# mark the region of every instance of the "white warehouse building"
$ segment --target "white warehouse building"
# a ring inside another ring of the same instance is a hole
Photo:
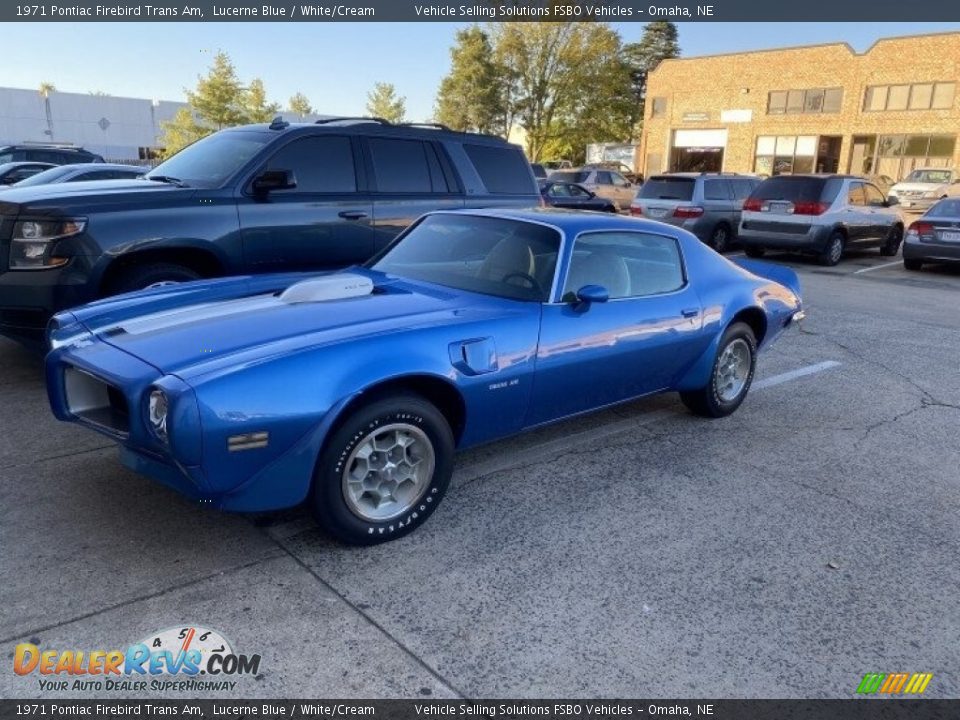
[[[35,89],[0,88],[0,145],[28,143],[50,143],[83,147],[102,156],[108,161],[145,161],[159,148],[158,139],[162,131],[161,122],[171,119],[185,103],[179,102],[53,91],[46,98]]]

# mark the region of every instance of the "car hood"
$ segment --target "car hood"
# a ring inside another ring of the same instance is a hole
[[[132,196],[139,197],[146,193],[170,192],[189,193],[196,192],[196,188],[178,188],[172,184],[155,181],[132,179],[124,180],[107,180],[55,183],[23,187],[10,186],[0,193],[0,205],[7,204],[25,206],[36,204],[59,204],[77,199],[86,200],[97,197],[115,200],[120,196]]]
[[[88,305],[57,317],[59,326],[76,322],[101,339],[168,374],[177,375],[185,380],[232,366],[254,363],[304,350],[368,337],[501,316],[517,303],[388,276],[368,270],[354,270],[318,275],[289,274],[280,276],[257,276],[190,283],[175,287],[130,294]],[[310,283],[320,277],[355,285],[358,279],[371,285],[369,293],[310,299]]]
[[[896,192],[909,191],[914,191],[927,192],[936,191],[947,187],[947,183],[935,183],[913,182],[908,183],[902,182],[892,186],[891,190]]]

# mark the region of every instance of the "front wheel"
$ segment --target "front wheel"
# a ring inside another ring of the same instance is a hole
[[[163,262],[149,264],[135,265],[123,271],[109,287],[109,294],[116,294],[161,287],[200,279],[200,274],[190,268],[178,264]]]
[[[680,392],[680,398],[690,411],[697,415],[714,418],[729,416],[740,406],[747,394],[755,372],[757,343],[753,331],[747,324],[738,322],[728,327],[721,338],[709,381],[706,387],[699,390]]]
[[[401,537],[425,522],[440,502],[448,487],[453,467],[454,439],[447,420],[432,404],[415,395],[399,395],[372,402],[352,413],[332,435],[322,454],[315,472],[311,503],[314,514],[320,525],[338,540],[351,545],[372,545]]]

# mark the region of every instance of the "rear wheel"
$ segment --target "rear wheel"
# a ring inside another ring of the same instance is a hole
[[[146,289],[200,279],[200,274],[190,268],[178,264],[161,262],[151,264],[135,265],[123,271],[110,285],[108,289],[110,294],[116,294]]]
[[[910,258],[903,258],[903,264],[905,269],[911,271],[918,271],[922,269],[922,261],[918,259]]]
[[[898,253],[903,236],[903,228],[899,225],[895,225],[890,230],[884,242],[880,248],[880,252],[881,256],[892,257]]]
[[[708,243],[712,248],[718,252],[725,252],[729,247],[731,236],[730,228],[724,223],[719,223],[713,230]]]
[[[747,324],[739,322],[729,326],[721,338],[709,381],[706,387],[699,390],[680,392],[681,401],[695,414],[706,417],[717,418],[732,414],[744,400],[749,390],[754,375],[756,362],[756,339],[752,330]]]
[[[421,525],[433,512],[446,492],[452,472],[454,447],[453,435],[445,418],[432,404],[415,395],[399,395],[372,402],[352,413],[332,435],[321,456],[315,471],[311,503],[315,517],[325,530],[346,544],[370,545],[399,538]]]
[[[745,255],[750,258],[762,258],[765,253],[765,248],[748,246],[744,248]]]
[[[845,236],[839,231],[834,231],[828,239],[824,248],[819,254],[818,259],[821,265],[828,266],[834,266],[838,264],[843,255],[845,243]]]

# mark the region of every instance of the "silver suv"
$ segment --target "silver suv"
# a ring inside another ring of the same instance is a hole
[[[645,181],[630,208],[630,214],[671,224],[687,230],[719,252],[725,251],[736,237],[740,221],[741,208],[745,200],[762,180],[756,176],[709,173],[674,173],[653,176]]]
[[[822,265],[837,265],[846,249],[879,246],[881,255],[896,256],[903,237],[903,222],[895,206],[896,199],[888,201],[877,187],[860,177],[839,175],[780,175],[764,180],[744,203],[740,231],[741,242],[748,257],[761,257],[767,249],[801,252],[815,254]]]
[[[621,210],[628,209],[636,193],[636,186],[617,171],[584,167],[586,168],[553,171],[548,178],[551,182],[570,183],[582,185],[597,196],[610,200]]]

